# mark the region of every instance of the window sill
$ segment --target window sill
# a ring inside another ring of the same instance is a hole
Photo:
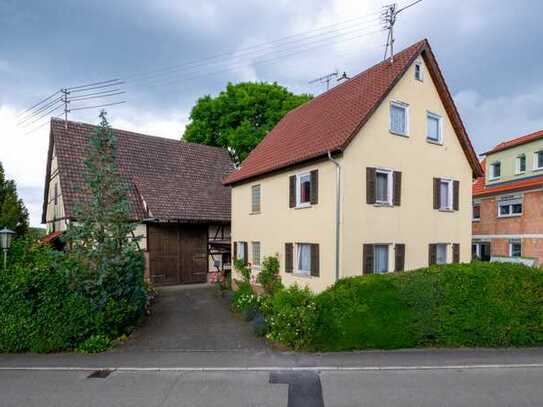
[[[522,214],[518,214],[502,215],[498,215],[497,217],[498,219],[507,218],[521,217],[524,214],[520,213]]]
[[[480,218],[478,219],[472,219],[472,223],[473,222],[477,223],[480,222]]]
[[[428,138],[426,139],[427,143],[440,146],[443,146],[443,142],[441,141],[433,140]]]
[[[448,208],[439,208],[439,212],[443,212],[450,213],[455,212],[454,209]]]
[[[295,277],[302,278],[311,279],[312,277],[310,273],[306,273],[294,272],[291,274]]]
[[[249,215],[258,215],[262,213],[259,211],[257,212],[250,212]]]
[[[543,171],[543,167],[539,167],[541,168],[533,168],[533,171],[536,172]]]
[[[377,202],[372,206],[377,207],[393,207],[394,205],[392,203],[386,202]]]
[[[524,175],[526,172],[527,171],[523,171],[519,172],[515,172],[516,177],[517,176],[520,175]]]
[[[403,134],[398,132],[392,131],[394,130],[389,129],[389,133],[393,135],[402,137],[407,138],[409,138],[409,135],[407,134]]]
[[[489,183],[490,182],[499,181],[501,177],[496,177],[492,178],[488,178]]]
[[[309,203],[305,204],[301,204],[294,207],[294,209],[303,209],[312,207],[313,206]]]

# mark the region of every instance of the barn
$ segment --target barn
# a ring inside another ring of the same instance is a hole
[[[230,189],[222,184],[222,179],[234,169],[229,153],[225,149],[141,134],[113,128],[117,141],[117,163],[121,177],[127,188],[131,220],[138,224],[136,234],[141,237],[139,244],[145,254],[146,264],[146,277],[156,285],[166,285],[200,283],[214,280],[220,272],[228,271],[230,266],[230,224],[231,212]],[[75,209],[77,204],[85,199],[85,174],[84,157],[89,139],[96,130],[96,126],[80,122],[68,121],[53,118],[51,122],[42,214],[42,221],[47,227],[48,235],[45,240],[53,241],[65,231],[69,223],[75,221]]]

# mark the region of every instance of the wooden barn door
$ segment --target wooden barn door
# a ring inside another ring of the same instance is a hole
[[[157,285],[166,285],[199,283],[206,282],[208,267],[208,225],[164,224],[150,224],[148,230],[149,260],[151,281]]]
[[[180,260],[180,275],[181,283],[185,284],[190,283],[201,283],[206,282],[206,278],[208,269],[208,229],[207,225],[181,225],[180,232],[180,249],[181,253]]]
[[[179,284],[179,258],[180,254],[179,245],[179,230],[177,225],[172,225],[162,224],[158,225],[150,224],[148,231],[149,234],[148,239],[149,260],[151,281],[157,285],[168,285]]]

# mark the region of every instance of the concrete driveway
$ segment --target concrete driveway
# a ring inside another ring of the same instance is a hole
[[[205,285],[187,285],[159,288],[159,298],[152,308],[152,315],[148,317],[144,325],[131,335],[127,342],[117,347],[114,351],[125,352],[156,351],[252,351],[267,350],[267,345],[264,339],[255,337],[249,324],[239,318],[237,314],[231,312],[225,299],[219,296],[215,288]]]

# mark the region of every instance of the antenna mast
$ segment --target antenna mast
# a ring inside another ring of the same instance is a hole
[[[307,83],[312,84],[318,82],[322,83],[326,83],[326,90],[329,90],[330,84],[331,81],[333,77],[337,77],[339,74],[339,73],[336,69],[336,71],[318,78],[312,80]]]
[[[408,8],[422,1],[423,0],[417,0],[397,10],[397,4],[395,3],[384,6],[384,10],[382,16],[384,20],[384,26],[388,33],[386,47],[385,51],[384,60],[388,59],[387,58],[389,47],[390,49],[390,63],[393,63],[394,59],[394,44],[395,40],[394,35],[394,27],[396,20],[397,15]]]

